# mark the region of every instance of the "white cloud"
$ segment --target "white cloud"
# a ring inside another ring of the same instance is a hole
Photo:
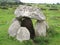
[[[60,3],[60,0],[20,0],[21,2],[28,3]]]

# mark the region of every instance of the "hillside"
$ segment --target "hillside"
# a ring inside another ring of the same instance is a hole
[[[47,5],[43,4],[40,4],[38,5],[37,6],[42,9],[43,12],[46,17],[46,21],[48,22],[50,28],[48,29],[47,34],[49,36],[42,38],[44,37],[40,38],[42,37],[36,38],[35,39],[36,43],[31,40],[20,42],[15,39],[16,38],[9,37],[8,33],[8,29],[10,25],[12,20],[15,16],[14,15],[15,7],[14,6],[10,8],[9,6],[8,9],[4,9],[0,8],[0,45],[60,45],[60,5],[51,5],[45,4]],[[33,6],[35,6],[34,4]],[[34,21],[33,20],[33,22],[34,22]]]

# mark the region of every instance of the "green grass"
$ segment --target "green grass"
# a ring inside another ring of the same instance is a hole
[[[15,16],[14,15],[14,9],[12,8],[10,8],[6,10],[4,9],[0,9],[0,45],[35,45],[33,41],[32,40],[21,42],[17,41],[17,40],[10,37],[9,39],[8,33],[8,29],[10,25],[12,20]],[[46,8],[47,10],[43,10],[43,12],[47,18],[46,21],[48,22],[49,26],[51,26],[53,29],[50,30],[54,30],[59,33],[56,35],[55,33],[54,36],[50,37],[51,36],[47,37],[51,40],[48,41],[50,42],[46,44],[47,45],[60,45],[60,9],[58,10],[48,10],[46,7],[45,5],[41,5],[38,7],[40,7],[44,8],[42,7]],[[38,38],[37,40],[35,38],[36,41],[40,42],[41,41],[39,40],[43,40],[42,42],[45,43],[44,40],[43,38],[41,39]],[[60,5],[56,5],[59,7],[60,7]],[[35,21],[33,20],[34,23],[33,24],[37,21]],[[40,44],[40,43],[38,44],[36,45],[40,45]],[[42,44],[41,45],[44,45],[46,45],[45,44]],[[51,32],[54,33],[54,31]]]
[[[52,28],[55,28],[53,29],[59,33],[59,34],[54,36],[53,38],[52,36],[50,43],[47,45],[60,45],[60,12],[59,14],[60,10],[55,10],[57,11],[51,10],[46,10],[44,11],[43,11],[47,18],[48,23],[51,27],[52,25]],[[53,32],[54,34],[54,31]]]

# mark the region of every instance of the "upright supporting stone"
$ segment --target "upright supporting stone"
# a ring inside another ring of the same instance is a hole
[[[45,21],[37,21],[35,28],[35,32],[36,36],[46,36],[46,32],[47,24]]]
[[[20,28],[17,33],[16,39],[20,41],[27,40],[31,39],[30,38],[30,34],[27,28],[25,27],[20,27]]]
[[[13,37],[16,36],[17,32],[20,27],[20,24],[18,20],[16,19],[15,18],[12,22],[11,26],[10,26],[8,31],[9,35]]]

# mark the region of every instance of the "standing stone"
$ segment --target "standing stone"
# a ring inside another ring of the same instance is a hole
[[[19,28],[20,28],[20,22],[16,19],[14,19],[10,27],[9,28],[8,32],[10,36],[15,37]]]
[[[24,17],[29,17],[29,18],[38,20],[36,24],[35,30],[36,36],[46,36],[46,29],[47,25],[45,21],[46,19],[46,18],[42,12],[40,8],[29,6],[24,5],[20,5],[15,11],[15,16],[19,18],[23,17],[26,16]]]
[[[47,25],[46,21],[37,21],[35,28],[35,32],[36,36],[46,36],[46,33]]]
[[[31,39],[30,38],[30,35],[29,30],[25,27],[21,27],[21,21],[22,17],[27,17],[32,19],[36,19],[37,21],[35,28],[34,26],[35,31],[35,35],[38,36],[46,36],[46,30],[48,26],[47,25],[46,20],[45,22],[46,18],[42,12],[40,8],[29,6],[24,5],[20,5],[19,8],[18,6],[14,13],[16,17],[12,22],[11,26],[10,26],[8,31],[9,35],[13,37],[16,36],[16,39],[20,41],[27,40]]]
[[[20,29],[18,30],[16,39],[20,41],[27,40],[31,39],[30,38],[30,34],[27,28],[25,27],[20,27]]]

